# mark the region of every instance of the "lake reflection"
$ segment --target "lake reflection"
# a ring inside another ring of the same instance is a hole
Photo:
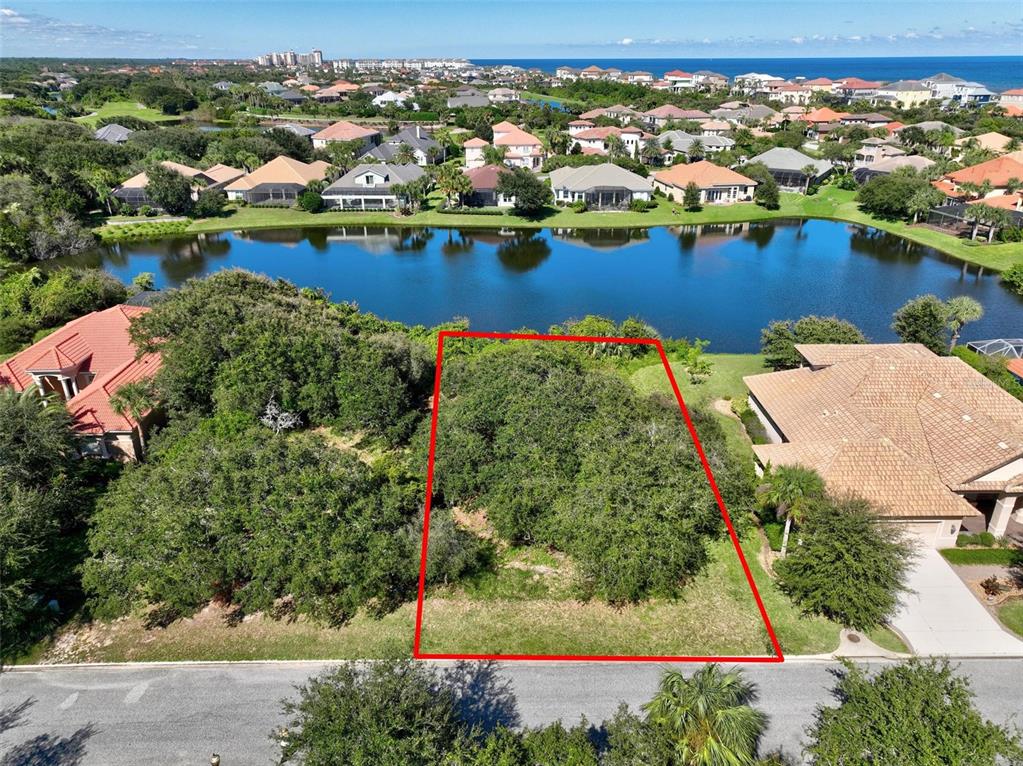
[[[833,221],[787,221],[633,229],[444,229],[370,226],[322,227],[260,230],[172,238],[108,246],[68,263],[104,268],[126,281],[143,271],[155,272],[158,287],[171,287],[224,268],[244,268],[326,291],[336,300],[351,301],[386,318],[431,325],[466,316],[475,330],[545,329],[568,318],[594,313],[621,319],[638,316],[667,335],[708,338],[716,351],[749,351],[757,348],[760,329],[772,320],[809,314],[838,315],[857,323],[874,341],[892,340],[890,314],[907,299],[920,294],[971,295],[983,303],[987,316],[967,329],[968,338],[1023,335],[1023,301],[1002,289],[995,278],[924,247],[877,230]]]

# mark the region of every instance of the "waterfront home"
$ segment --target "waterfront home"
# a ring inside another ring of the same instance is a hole
[[[325,205],[329,208],[338,208],[344,210],[374,210],[393,209],[399,206],[399,198],[393,191],[393,185],[406,184],[425,175],[425,171],[418,165],[374,164],[360,164],[333,182],[323,190],[322,195]]]
[[[323,181],[330,167],[329,163],[319,160],[307,163],[282,155],[225,186],[228,199],[245,201],[250,204],[277,204],[293,202],[312,181]]]
[[[700,204],[728,204],[752,200],[756,182],[730,169],[719,166],[705,160],[688,164],[679,164],[655,174],[653,183],[654,187],[664,193],[671,201],[682,202],[686,187],[692,182],[700,189]]]
[[[203,170],[171,161],[162,161],[160,165],[179,174],[191,181],[191,197],[196,200],[203,189],[219,189],[244,175],[244,170],[221,164],[215,165]],[[126,180],[113,189],[111,194],[123,204],[135,208],[146,205],[158,207],[148,196],[146,191],[149,181],[147,173],[143,171]]]
[[[113,144],[123,144],[134,131],[115,123],[110,123],[98,129],[94,132],[94,137],[98,140]]]
[[[821,182],[833,172],[834,166],[830,162],[813,158],[794,149],[783,147],[775,147],[750,159],[749,163],[760,163],[766,166],[781,190],[801,192],[810,186]],[[807,168],[813,168],[812,173],[807,173]]]
[[[514,167],[523,167],[533,170],[539,170],[545,157],[542,143],[538,138],[510,122],[504,121],[493,126],[493,146],[505,149],[504,160],[505,164]]]
[[[1023,181],[1023,162],[1011,156],[1007,155],[945,174],[942,178],[932,182],[933,186],[944,193],[950,201],[982,197],[986,199],[1001,197],[1007,193],[1010,181]],[[988,190],[982,196],[976,190],[986,185]]]
[[[978,105],[988,103],[996,98],[996,94],[991,91],[985,86],[978,82],[973,82],[966,81],[953,84],[951,99],[952,102],[960,105]]]
[[[311,138],[317,131],[302,125],[294,123],[287,123],[279,125],[274,125],[273,128],[277,129],[286,130],[300,137],[308,139],[311,141]]]
[[[385,162],[392,162],[401,145],[408,145],[413,151],[417,164],[422,166],[443,162],[445,158],[445,153],[443,148],[428,131],[418,126],[407,127],[395,134],[384,139],[381,143],[362,155],[363,158],[369,157]]]
[[[0,386],[9,386],[18,391],[34,388],[42,395],[53,397],[69,410],[81,455],[136,460],[142,456],[146,433],[152,421],[152,413],[148,410],[135,416],[129,412],[117,413],[109,400],[124,385],[150,379],[160,367],[161,359],[158,353],[139,354],[129,336],[130,320],[149,310],[140,306],[119,305],[102,311],[96,311],[74,320],[0,364]]]
[[[380,142],[381,135],[378,130],[358,125],[351,122],[342,120],[334,123],[327,127],[320,130],[311,137],[314,148],[323,149],[333,142],[357,142],[362,144],[366,151]]]
[[[882,158],[870,163],[857,166],[853,171],[853,178],[860,184],[864,184],[872,178],[881,175],[887,175],[901,168],[911,168],[917,172],[923,172],[935,164],[934,160],[918,155],[897,155]]]
[[[672,122],[689,121],[706,121],[711,119],[710,115],[702,110],[692,109],[683,109],[670,103],[643,112],[641,116],[648,124],[655,128],[661,128]]]
[[[583,201],[590,210],[604,210],[627,209],[633,200],[651,200],[653,187],[649,180],[612,163],[558,168],[550,173],[550,181],[556,203],[567,204]]]
[[[510,207],[514,205],[515,199],[514,195],[505,196],[497,191],[498,180],[502,173],[511,172],[506,166],[491,164],[464,170],[464,174],[469,178],[473,188],[473,192],[464,199],[464,204],[474,207]]]
[[[1023,88],[1015,88],[1004,91],[999,95],[998,100],[999,105],[1003,107],[1010,106],[1014,106],[1023,108]]]
[[[818,471],[831,491],[856,493],[875,504],[880,514],[925,547],[951,547],[963,527],[1004,535],[1012,516],[1023,522],[1023,403],[954,356],[939,357],[920,344],[823,344],[795,346],[805,363],[801,368],[746,377],[750,407],[764,426],[770,443],[752,446],[759,466],[799,465]]]
[[[921,105],[932,99],[931,89],[921,81],[913,80],[899,80],[879,87],[871,101],[875,106],[886,105],[902,109],[911,109]]]
[[[678,92],[694,89],[696,83],[694,74],[677,69],[666,72],[662,78],[671,84],[671,90]]]
[[[664,160],[671,164],[677,155],[684,155],[688,157],[692,155],[701,157],[714,154],[734,147],[735,141],[727,136],[709,135],[694,135],[681,131],[665,131],[657,136],[657,140],[665,151]],[[694,148],[699,150],[693,153]]]
[[[931,90],[931,98],[946,101],[951,99],[956,85],[966,81],[961,78],[944,73],[938,73],[927,77],[921,78],[921,82]]]

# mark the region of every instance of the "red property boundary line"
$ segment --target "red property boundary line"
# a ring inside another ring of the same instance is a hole
[[[660,662],[701,662],[784,663],[783,653],[743,552],[733,525],[713,475],[664,349],[659,339],[580,336],[461,331],[441,331],[438,337],[425,499],[423,529],[413,654],[415,659],[444,660],[488,660]],[[481,654],[429,653],[421,651],[429,529],[440,396],[444,340],[449,337],[507,340],[613,343],[654,346],[657,350],[701,462],[737,555],[776,654],[771,656],[577,655]]]

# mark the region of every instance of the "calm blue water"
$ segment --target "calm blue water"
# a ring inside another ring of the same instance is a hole
[[[155,272],[157,286],[164,288],[229,267],[240,267],[328,291],[335,300],[356,301],[360,307],[389,319],[431,325],[466,316],[475,330],[547,329],[551,324],[592,313],[615,318],[640,317],[668,336],[710,339],[714,351],[755,351],[761,329],[771,321],[813,313],[846,317],[876,341],[894,340],[889,327],[891,313],[910,297],[929,292],[944,297],[965,294],[979,299],[987,311],[983,320],[967,327],[964,338],[1023,336],[1023,301],[1002,288],[995,277],[968,272],[936,252],[879,231],[831,221],[814,220],[737,225],[729,227],[583,230],[501,231],[362,227],[271,230],[176,238],[111,246],[74,261],[74,265],[102,267],[126,282],[141,272]]]
[[[688,71],[707,69],[730,77],[750,72],[769,73],[788,79],[796,76],[837,78],[854,76],[869,80],[889,81],[919,78],[943,72],[969,80],[979,81],[996,92],[1023,85],[1023,55],[993,57],[901,57],[869,58],[740,58],[566,59],[473,59],[474,63],[481,65],[509,64],[526,68],[536,67],[552,74],[558,66],[565,65],[581,68],[594,64],[602,68],[615,67],[620,69],[649,71],[659,77],[665,72],[676,68]]]

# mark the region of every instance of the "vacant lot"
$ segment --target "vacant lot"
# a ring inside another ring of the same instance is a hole
[[[180,121],[180,117],[172,115],[167,115],[158,110],[149,108],[142,104],[132,101],[110,101],[95,109],[93,113],[76,119],[76,121],[93,126],[102,118],[129,116],[153,122],[173,122]]]

